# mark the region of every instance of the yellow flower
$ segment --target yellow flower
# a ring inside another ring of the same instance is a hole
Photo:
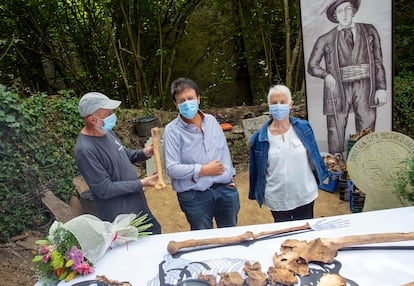
[[[77,272],[76,271],[72,271],[66,276],[65,281],[67,282],[71,280],[77,276]]]
[[[75,262],[71,259],[67,260],[65,264],[65,268],[70,268],[74,263]]]

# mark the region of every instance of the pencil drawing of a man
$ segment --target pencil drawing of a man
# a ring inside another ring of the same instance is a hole
[[[360,0],[330,0],[326,8],[326,15],[329,20],[338,25],[318,38],[309,57],[307,72],[313,76],[324,80],[323,114],[326,115],[328,144],[329,154],[344,153],[345,134],[349,113],[354,111],[356,132],[369,128],[374,131],[378,107],[387,103],[385,70],[383,64],[380,37],[375,27],[370,24],[353,22],[353,18],[360,5]]]

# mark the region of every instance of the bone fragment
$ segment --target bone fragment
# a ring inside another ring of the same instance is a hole
[[[276,286],[280,284],[287,285],[293,285],[297,283],[298,282],[297,277],[296,277],[294,272],[288,269],[284,268],[277,268],[272,266],[270,267],[269,267],[267,272],[269,284],[272,286]]]
[[[220,277],[219,286],[242,286],[243,284],[243,279],[239,272],[225,272],[223,273],[219,273]]]
[[[318,286],[346,286],[346,281],[340,274],[324,273],[317,285]]]
[[[250,286],[266,286],[267,284],[267,275],[263,272],[261,270],[261,264],[258,262],[253,263],[253,266],[250,262],[246,261],[243,270],[246,274],[247,275],[246,284]]]

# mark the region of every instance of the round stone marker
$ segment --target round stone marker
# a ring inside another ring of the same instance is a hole
[[[397,173],[405,168],[404,160],[411,158],[414,154],[414,140],[404,134],[392,131],[378,131],[366,135],[360,139],[354,144],[349,153],[347,159],[347,167],[349,176],[355,186],[360,190],[366,194],[363,211],[367,211],[394,208],[408,206],[413,204],[404,199],[396,193],[394,184],[396,179]]]

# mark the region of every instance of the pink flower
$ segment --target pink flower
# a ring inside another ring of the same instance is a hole
[[[46,245],[42,245],[44,244],[40,245],[39,252],[42,254],[46,254],[50,252],[49,247]]]
[[[42,263],[47,263],[49,261],[51,254],[52,253],[48,252],[44,254],[41,260]]]
[[[74,270],[83,262],[84,258],[84,257],[82,253],[76,246],[72,246],[72,248],[67,252],[66,257],[67,260],[73,260],[72,270],[73,268]]]
[[[41,244],[38,250],[39,253],[43,255],[41,261],[43,263],[47,263],[49,260],[51,256],[51,252],[48,246],[46,245]]]
[[[87,263],[86,262],[82,262],[81,264],[77,266],[74,270],[76,271],[82,275],[84,275],[89,274],[93,272],[93,268]]]

